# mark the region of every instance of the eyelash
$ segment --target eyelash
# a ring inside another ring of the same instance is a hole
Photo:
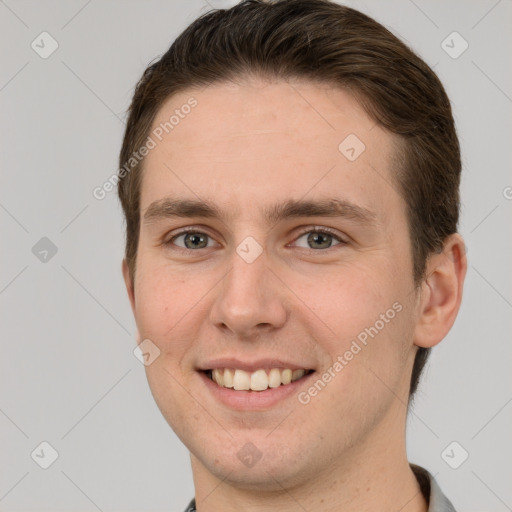
[[[348,242],[339,236],[335,231],[325,227],[319,228],[315,228],[310,226],[303,229],[294,240],[295,241],[302,237],[304,235],[311,232],[319,234],[324,234],[329,235],[336,239],[339,243],[326,249],[318,249],[300,248],[306,251],[313,251],[316,253],[325,252],[339,245],[341,246],[349,244]],[[173,249],[188,252],[194,251],[194,249],[189,249],[173,245],[174,240],[183,235],[190,233],[201,234],[213,238],[207,233],[196,228],[190,227],[183,229],[174,235],[162,245],[169,246],[173,246]]]

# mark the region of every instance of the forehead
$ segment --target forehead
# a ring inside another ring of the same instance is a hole
[[[250,204],[275,203],[280,196],[283,200],[339,195],[340,199],[358,200],[362,207],[385,210],[389,201],[397,201],[391,173],[391,163],[396,139],[373,121],[349,92],[323,84],[307,82],[266,82],[253,80],[242,83],[219,83],[200,89],[190,89],[170,97],[157,112],[150,134],[156,144],[145,158],[141,194],[141,214],[153,202],[166,196],[209,199],[241,208]]]

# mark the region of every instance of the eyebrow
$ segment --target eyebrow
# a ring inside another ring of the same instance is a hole
[[[290,200],[267,207],[262,211],[263,217],[268,224],[273,224],[285,219],[307,217],[342,217],[373,228],[379,225],[377,215],[368,209],[345,200],[337,199],[326,199],[317,201],[299,200]],[[178,199],[166,197],[149,205],[144,214],[143,219],[144,225],[170,218],[192,218],[197,217],[227,220],[233,217],[225,213],[214,204],[206,200],[184,199]]]

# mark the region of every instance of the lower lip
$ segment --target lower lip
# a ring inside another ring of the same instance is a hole
[[[269,388],[263,391],[242,390],[238,391],[231,388],[222,387],[209,378],[205,372],[200,371],[199,373],[205,384],[215,398],[225,405],[233,409],[242,410],[264,410],[272,407],[292,395],[297,394],[300,388],[313,376],[315,371],[297,380],[285,385],[281,384],[278,388]]]

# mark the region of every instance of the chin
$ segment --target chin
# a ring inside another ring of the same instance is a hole
[[[211,439],[200,441],[196,438],[194,443],[196,447],[188,446],[195,461],[211,474],[226,484],[250,491],[282,491],[283,487],[299,486],[309,479],[314,469],[302,450],[304,443],[297,439],[297,449],[285,445],[285,439],[290,437],[289,432],[270,441],[268,430],[261,431],[261,435],[254,435],[252,442],[249,435],[237,436],[215,441]]]

